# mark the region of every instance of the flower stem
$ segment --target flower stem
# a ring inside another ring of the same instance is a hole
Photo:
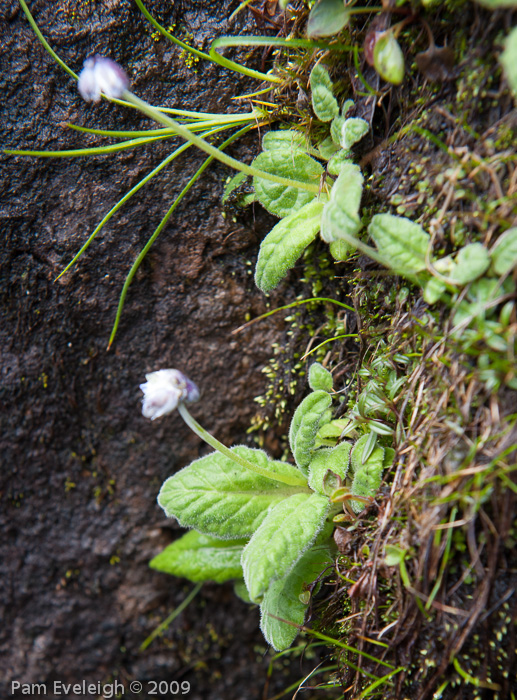
[[[201,150],[230,167],[251,176],[256,176],[286,187],[292,187],[314,193],[316,196],[319,192],[319,184],[313,184],[296,180],[280,177],[246,164],[227,155],[203,139],[193,133],[187,128],[164,114],[126,89],[122,95],[123,99],[136,107],[143,113],[159,123],[169,127],[185,140],[190,142]]]
[[[293,486],[307,487],[307,480],[301,473],[299,477],[290,476],[273,472],[250,462],[228,448],[209,433],[192,417],[184,403],[180,402],[178,406],[178,410],[182,418],[195,434],[216,450],[240,466],[252,471],[272,480],[277,481]]]

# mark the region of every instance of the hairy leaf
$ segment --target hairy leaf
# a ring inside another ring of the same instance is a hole
[[[503,66],[509,85],[513,93],[515,98],[517,98],[517,27],[515,27],[507,37],[504,50],[500,57],[500,61]],[[499,4],[503,4],[512,5],[517,7],[517,0],[495,0]],[[494,0],[489,0],[484,1],[488,3],[490,1],[494,5]]]
[[[274,175],[311,184],[319,185],[323,171],[322,167],[318,162],[302,151],[295,148],[284,147],[279,149],[262,151],[253,162],[253,166]],[[279,217],[285,217],[300,209],[316,197],[313,193],[302,190],[294,186],[286,186],[255,176],[253,182],[257,198],[262,205],[271,213]]]
[[[298,629],[293,625],[303,625],[308,606],[301,598],[306,590],[308,585],[314,582],[318,577],[333,561],[328,547],[317,547],[306,552],[297,563],[293,570],[284,578],[272,583],[264,596],[261,606],[261,629],[267,641],[275,650],[279,651],[289,648],[298,634]],[[281,621],[285,620],[293,624]]]
[[[243,578],[238,580],[234,584],[234,593],[244,602],[248,604],[252,603],[244,580]]]
[[[344,5],[343,0],[317,0],[310,12],[307,28],[307,33],[310,38],[314,38],[331,36],[339,32],[348,23],[350,15],[348,10]]]
[[[498,275],[505,275],[517,266],[517,226],[506,231],[497,241],[491,252],[491,256],[494,272]]]
[[[182,526],[194,528],[202,533],[225,539],[233,539],[250,536],[266,517],[268,511],[284,498],[300,491],[298,487],[291,487],[269,479],[239,466],[233,461],[217,452],[193,462],[165,481],[158,497],[158,502],[168,516],[176,518]],[[246,459],[260,466],[281,473],[300,474],[294,467],[285,463],[270,461],[264,451],[239,446],[231,449]]]
[[[310,548],[323,526],[330,504],[328,498],[317,494],[299,493],[285,499],[271,511],[243,551],[242,562],[244,577],[251,599],[255,602],[260,602],[272,582],[281,579],[291,571],[304,552]]]
[[[354,476],[351,491],[353,495],[365,497],[375,497],[381,483],[384,466],[385,450],[381,447],[375,447],[367,459],[363,462],[364,447],[359,446],[359,440],[352,450],[351,460],[354,471]],[[351,503],[353,509],[357,513],[364,509],[365,505],[362,501],[352,500]]]
[[[345,150],[349,150],[367,134],[369,130],[369,125],[363,118],[349,118],[344,121],[341,129],[340,140],[340,144]]]
[[[425,286],[423,295],[424,299],[427,303],[431,305],[437,302],[441,298],[442,294],[446,291],[446,287],[444,283],[436,277],[432,277],[432,278],[428,280]]]
[[[194,582],[211,580],[220,583],[228,580],[242,577],[241,559],[243,548],[247,543],[247,539],[233,540],[223,540],[214,538],[195,531],[190,531],[171,544],[162,552],[151,560],[150,567],[163,572],[180,577],[184,577]]]
[[[312,70],[310,76],[311,94],[313,110],[317,117],[322,121],[326,122],[330,121],[339,114],[339,106],[333,94],[333,86],[328,72],[325,67],[320,64],[316,64]]]
[[[330,137],[328,137],[318,144],[318,150],[322,158],[328,161],[337,153],[340,152],[340,148],[334,142]]]
[[[358,165],[347,163],[342,166],[338,177],[332,188],[329,201],[324,205],[321,221],[321,236],[326,242],[331,243],[338,240],[342,240],[342,232],[351,235],[355,235],[361,227],[359,212],[364,179]]]
[[[450,278],[459,284],[464,285],[469,283],[481,276],[488,268],[490,264],[490,257],[488,252],[484,246],[480,243],[472,243],[460,249],[450,273]]]
[[[400,217],[389,214],[374,215],[369,227],[369,234],[375,242],[380,253],[389,267],[402,275],[412,276],[426,268],[425,260],[430,238],[420,225],[404,217]]]
[[[295,150],[306,151],[307,147],[307,144],[305,135],[299,131],[292,129],[288,130],[282,130],[270,131],[265,134],[262,140],[262,145],[263,151],[272,151],[279,150],[290,151]]]
[[[345,122],[344,116],[340,116],[338,115],[332,120],[330,128],[330,133],[332,141],[338,146],[341,147],[341,136],[342,128]]]
[[[329,489],[332,485],[327,483],[326,476],[329,471],[341,478],[343,483],[347,475],[350,461],[351,444],[347,442],[343,442],[332,448],[321,448],[315,452],[309,466],[309,485],[313,490],[323,494],[329,495]],[[334,488],[338,487],[337,483]]]
[[[274,288],[294,265],[305,249],[316,237],[320,228],[321,214],[324,205],[322,201],[314,199],[303,207],[282,219],[270,232],[263,241],[260,247],[255,274],[255,281],[258,287],[264,292],[268,292]]]
[[[331,393],[333,389],[333,381],[332,374],[318,362],[314,362],[309,369],[309,379],[308,379],[310,388],[314,391],[321,390]]]
[[[317,433],[323,423],[332,402],[330,395],[325,391],[315,391],[307,396],[298,406],[293,417],[290,427],[289,438],[291,449],[297,464],[304,473],[307,473],[309,464],[311,460]]]
[[[345,165],[352,163],[350,156],[350,152],[342,150],[340,150],[331,158],[327,165],[327,170],[329,174],[334,176],[338,176]]]

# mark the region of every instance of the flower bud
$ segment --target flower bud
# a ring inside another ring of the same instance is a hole
[[[129,85],[129,79],[121,67],[115,62],[108,58],[103,57],[99,55],[95,55],[86,59],[83,69],[79,75],[78,88],[81,95],[85,101],[99,101],[102,93],[111,98],[120,98]]]
[[[179,371],[175,369],[163,369],[146,375],[146,383],[139,385],[144,394],[142,402],[142,412],[145,417],[153,420],[175,410],[180,402],[196,402],[200,396],[197,386],[189,379]]]
[[[393,84],[398,85],[402,83],[405,71],[404,57],[401,48],[392,31],[386,31],[377,35],[373,49],[373,61],[375,69],[384,80]]]

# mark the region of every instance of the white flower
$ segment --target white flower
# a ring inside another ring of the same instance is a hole
[[[196,385],[178,370],[172,369],[165,369],[146,374],[146,383],[139,385],[144,394],[142,412],[144,416],[153,420],[175,410],[181,401],[193,402],[199,400],[199,391]]]
[[[103,57],[98,54],[85,60],[83,69],[79,75],[78,88],[81,95],[85,101],[99,101],[102,93],[111,98],[120,98],[129,85],[129,79],[121,67],[111,59]]]

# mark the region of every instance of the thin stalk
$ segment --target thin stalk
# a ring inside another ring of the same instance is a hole
[[[149,647],[156,637],[160,636],[181,613],[185,610],[201,589],[204,583],[199,581],[189,594],[182,602],[143,642],[140,647],[140,651],[143,651]]]
[[[78,79],[77,74],[69,68],[63,60],[55,53],[41,33],[24,0],[19,0],[21,7],[36,35],[44,47],[47,51],[63,70],[76,80]]]
[[[119,323],[127,292],[134,276],[144,258],[156,239],[183,198],[213,160],[213,158],[209,156],[188,182],[173,203],[148,241],[135,260],[127,276],[120,296],[115,320],[110,337],[107,350],[109,350],[114,339]],[[223,149],[248,131],[252,127],[249,125],[232,134],[219,148]],[[172,155],[178,155],[180,150],[184,150],[192,145],[187,142]]]
[[[293,486],[307,487],[307,482],[302,474],[297,478],[276,473],[263,468],[250,462],[228,448],[209,433],[192,417],[184,403],[180,402],[178,408],[180,414],[185,422],[192,431],[213,448],[240,466],[245,468],[269,479]]]
[[[109,154],[141,146],[157,141],[174,137],[175,135],[171,130],[169,133],[158,136],[143,138],[138,138],[106,146],[68,150],[58,151],[15,150],[9,149],[4,150],[4,153],[9,155],[28,156],[54,158],[81,157],[81,156],[102,155]]]
[[[133,195],[177,157],[186,150],[191,147],[191,143],[184,143],[165,159],[138,183],[120,200],[112,207],[97,226],[77,253],[57,277],[56,281],[72,267],[86,250],[99,232],[111,218]],[[225,125],[204,133],[203,136],[211,136],[230,127]]]
[[[126,89],[123,94],[124,100],[132,104],[145,114],[159,123],[172,128],[179,136],[195,145],[201,150],[233,169],[243,172],[250,176],[256,176],[286,187],[292,187],[313,193],[317,195],[320,189],[319,184],[312,184],[280,177],[245,164],[240,161],[229,156],[196,135],[191,133],[189,129],[168,117]]]

